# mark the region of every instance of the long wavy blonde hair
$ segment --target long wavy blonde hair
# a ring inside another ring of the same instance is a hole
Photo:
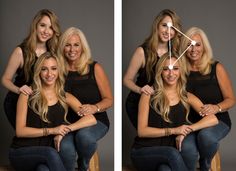
[[[171,122],[169,118],[170,107],[170,103],[167,97],[163,80],[162,76],[163,68],[165,65],[165,61],[170,59],[169,54],[165,53],[159,60],[156,66],[156,73],[154,82],[153,86],[154,90],[154,94],[152,95],[151,100],[150,102],[152,107],[157,113],[161,115],[162,118],[167,122]],[[186,88],[186,73],[183,61],[181,59],[177,61],[179,65],[180,76],[177,82],[177,87],[176,85],[177,92],[181,102],[186,110],[186,121],[190,122],[189,121],[188,118],[190,107],[188,103],[187,93]],[[177,59],[176,54],[172,55],[171,59],[175,58],[176,59]]]
[[[191,27],[191,28],[187,30],[185,34],[190,38],[195,35],[199,35],[201,37],[203,44],[203,54],[201,58],[201,60],[198,66],[199,72],[204,75],[205,75],[211,72],[211,64],[214,63],[213,54],[211,46],[206,34],[205,33],[203,30],[197,27]],[[188,47],[190,40],[184,37],[183,36],[181,41],[180,48],[180,54]],[[187,74],[191,73],[190,72],[190,60],[185,53],[183,56],[184,63],[185,61],[187,65],[186,66]]]
[[[146,48],[147,57],[146,66],[146,70],[148,81],[150,81],[155,75],[154,71],[152,70],[155,65],[157,62],[157,56],[156,49],[159,43],[159,37],[158,35],[159,29],[158,29],[161,22],[166,16],[169,16],[172,20],[174,28],[175,26],[178,30],[182,30],[182,27],[180,19],[178,15],[172,10],[168,9],[164,9],[158,14],[153,22],[151,32],[147,39],[145,40],[143,44],[145,44],[147,49]],[[179,32],[175,31],[175,34],[171,41],[172,43],[172,50],[178,52],[179,48],[180,40],[180,36]]]
[[[68,111],[68,107],[66,103],[64,87],[64,83],[65,83],[63,72],[60,68],[61,64],[60,65],[60,60],[56,56],[49,52],[46,52],[40,56],[35,65],[34,71],[34,75],[33,79],[34,81],[32,86],[33,92],[34,93],[30,96],[28,104],[31,109],[37,114],[39,115],[41,119],[45,122],[50,122],[47,117],[48,109],[48,103],[46,97],[46,95],[43,90],[43,84],[41,76],[40,78],[40,74],[42,67],[42,66],[45,60],[52,58],[56,60],[58,67],[58,78],[56,79],[55,88],[56,95],[58,99],[58,102],[61,104],[65,111],[64,120],[67,122],[66,116]]]
[[[33,19],[32,23],[31,21],[30,30],[28,36],[24,39],[23,43],[25,46],[25,53],[26,57],[24,59],[24,72],[26,81],[29,81],[30,79],[31,68],[35,62],[36,58],[35,52],[37,43],[37,26],[41,19],[45,16],[49,17],[49,18],[51,22],[51,26],[53,31],[53,35],[52,38],[47,41],[46,44],[48,51],[55,53],[57,48],[57,44],[59,39],[60,33],[59,21],[56,15],[53,11],[46,9],[42,9],[37,13]]]
[[[58,46],[57,54],[60,59],[66,63],[67,66],[68,64],[68,62],[66,56],[65,58],[64,49],[66,44],[68,40],[71,36],[75,35],[79,36],[81,41],[82,47],[82,52],[78,62],[75,64],[77,65],[76,68],[78,73],[82,75],[84,75],[88,73],[89,71],[89,64],[91,64],[93,62],[89,45],[85,36],[83,32],[79,29],[74,27],[70,27],[62,34],[59,41]],[[65,66],[64,70],[67,75],[68,72],[67,67]]]

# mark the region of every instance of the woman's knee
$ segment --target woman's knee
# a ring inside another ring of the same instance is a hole
[[[212,131],[212,129],[204,129],[200,131],[199,131],[197,139],[198,141],[198,145],[201,146],[206,146],[206,147],[210,145],[213,145],[218,146],[219,141],[218,140],[216,134],[215,136],[215,132]]]
[[[80,129],[82,130],[78,130],[75,136],[75,141],[78,145],[78,143],[82,146],[90,144],[96,144],[97,140],[96,139],[90,131],[85,129]]]
[[[196,156],[198,155],[198,151],[197,146],[195,134],[191,134],[187,136],[182,143],[181,152],[182,156],[184,154],[190,154]]]

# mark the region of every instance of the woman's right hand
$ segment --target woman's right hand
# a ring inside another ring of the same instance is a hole
[[[154,89],[150,86],[148,85],[143,86],[140,90],[140,94],[143,93],[145,93],[147,95],[152,95],[154,93]]]
[[[52,133],[50,134],[59,135],[60,135],[64,137],[64,136],[70,132],[71,132],[71,130],[68,125],[62,125],[52,128]]]
[[[26,95],[31,95],[33,93],[32,88],[26,85],[23,85],[23,86],[19,88],[19,94],[22,93]]]
[[[191,127],[189,126],[191,125],[184,125],[177,127],[173,128],[172,127],[173,131],[172,133],[176,135],[181,135],[186,136],[193,131]]]

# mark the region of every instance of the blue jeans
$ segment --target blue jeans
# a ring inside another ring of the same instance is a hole
[[[165,164],[161,164],[158,168],[158,171],[171,171],[171,169],[169,165]]]
[[[131,151],[131,159],[134,165],[138,171],[152,171],[163,170],[165,167],[167,170],[180,171],[187,171],[185,164],[181,155],[177,149],[173,147],[167,146],[155,146],[151,147],[145,147],[138,149],[134,149],[134,147]]]
[[[23,147],[15,149],[14,148],[10,148],[9,155],[9,159],[11,164],[14,168],[17,171],[36,171],[34,170],[41,171],[55,170],[60,171],[66,171],[66,170],[57,151],[54,148],[45,146],[34,146],[30,147]]]
[[[90,160],[97,149],[97,141],[103,137],[104,137],[107,132],[109,128],[106,125],[99,121],[98,120],[96,125],[95,125],[80,129],[71,134],[66,135],[61,142],[60,151],[59,153],[67,170],[70,171],[75,169],[76,153],[77,151],[78,157],[78,170],[81,171],[87,171],[89,164]]]
[[[182,147],[182,151],[181,153],[186,164],[190,171],[195,170],[198,153],[200,157],[199,162],[201,171],[208,171],[211,167],[211,161],[218,149],[219,145],[219,141],[225,137],[229,132],[230,131],[230,127],[220,120],[217,125],[211,127],[205,128],[192,134],[189,134],[192,136],[187,136],[184,141]]]

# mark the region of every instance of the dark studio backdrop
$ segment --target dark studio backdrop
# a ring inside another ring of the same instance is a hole
[[[236,2],[232,0],[221,1],[209,0],[208,1],[202,0],[195,1],[183,0],[149,0],[145,1],[141,0],[125,0],[122,4],[122,75],[124,75],[134,51],[144,40],[150,33],[153,20],[160,11],[167,8],[175,10],[181,19],[184,31],[193,26],[201,27],[207,35],[212,46],[214,57],[224,65],[232,81],[235,94],[236,92],[236,79],[235,75],[236,71],[235,67],[236,63],[235,50],[235,43],[236,37],[235,32],[236,28],[235,19],[236,11],[235,13]],[[220,142],[220,151],[222,167],[222,171],[234,171],[236,166],[235,160],[235,156],[236,150],[235,146],[236,142],[236,106],[229,111],[232,123],[232,128],[230,133]],[[125,108],[125,100],[129,91],[124,85],[122,88],[122,153],[122,159],[123,165],[128,165],[131,163],[130,158],[130,149],[133,142],[133,138],[135,137],[136,133],[130,122],[129,122]]]
[[[62,31],[72,26],[80,28],[86,36],[92,52],[92,57],[102,65],[109,78],[113,93],[114,87],[113,83],[114,79],[113,72],[114,56],[114,2],[110,0],[69,0],[65,1],[53,0],[47,1],[49,0],[23,0],[19,1],[11,0],[0,0],[0,19],[1,23],[0,34],[0,75],[2,75],[7,64],[8,59],[13,50],[28,34],[30,24],[33,18],[39,10],[45,8],[53,10],[59,18],[61,29]],[[102,171],[111,171],[114,167],[114,124],[113,107],[107,111],[110,121],[110,129],[106,136],[99,141],[98,149],[100,162],[100,167]],[[14,132],[7,120],[3,108],[3,102],[7,91],[1,84],[0,86],[0,130],[1,139],[0,152],[0,165],[8,164],[8,149],[12,139]]]

